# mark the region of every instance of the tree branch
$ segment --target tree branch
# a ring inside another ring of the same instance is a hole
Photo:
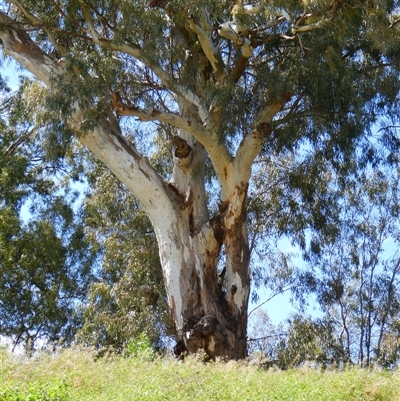
[[[26,32],[20,29],[14,28],[11,25],[14,21],[4,13],[0,11],[0,35],[3,45],[4,52],[24,67],[50,88],[50,79],[52,75],[60,75],[64,70],[64,63],[56,63],[39,47],[34,43]]]
[[[394,26],[400,22],[400,18],[397,19],[392,23],[391,24],[388,28],[389,29],[393,28]]]
[[[113,130],[111,126],[105,119],[98,122],[97,126],[90,132],[82,132],[81,125],[83,118],[83,113],[77,101],[75,111],[72,117],[68,119],[68,125],[77,132],[80,142],[109,167],[113,172],[126,186],[144,207],[150,218],[154,222],[158,220],[163,221],[167,215],[173,220],[176,212],[173,204],[177,201],[175,194],[164,183],[162,179],[146,158],[133,148],[117,130]],[[61,75],[65,72],[65,65],[54,61],[41,50],[30,38],[25,31],[10,27],[10,18],[0,11],[0,35],[5,53],[9,55],[50,88],[52,76]]]
[[[221,55],[217,47],[213,44],[212,39],[206,32],[203,28],[198,25],[194,20],[191,16],[188,21],[190,29],[197,34],[199,41],[204,52],[207,58],[210,62],[216,74],[218,82],[223,82],[223,81],[227,74],[224,63],[222,59]]]
[[[93,24],[92,18],[91,18],[88,5],[82,0],[78,0],[81,4],[83,15],[86,22],[88,26],[88,30],[85,30],[82,26],[81,28],[84,32],[90,34],[92,37],[94,42],[97,42],[101,40],[101,36],[100,35],[96,30]]]
[[[254,312],[261,307],[267,303],[275,297],[284,293],[292,289],[291,285],[294,283],[289,283],[288,286],[280,291],[276,291],[271,294],[266,300],[259,304],[248,313],[247,317],[248,317]]]
[[[250,57],[246,57],[242,52],[239,57],[234,68],[230,73],[229,75],[233,82],[237,83],[245,71],[247,63]]]
[[[295,24],[292,28],[293,35],[294,34],[300,33],[303,32],[307,32],[316,29],[320,28],[323,26],[324,20],[320,20],[319,22],[312,24],[308,25],[298,26],[298,23]]]
[[[37,131],[39,127],[35,125],[32,129],[27,132],[8,147],[3,153],[5,155],[10,155],[14,153],[17,147],[27,140],[27,139]]]
[[[91,131],[83,134],[80,127],[83,116],[79,109],[69,122],[71,127],[79,134],[78,137],[81,143],[85,146],[97,157],[110,168],[110,169],[116,176],[129,190],[142,205],[153,223],[164,219],[167,214],[172,222],[175,218],[174,202],[181,202],[167,185],[165,185],[162,179],[156,171],[151,165],[147,158],[138,152],[123,136],[113,129],[107,121],[103,120]]]
[[[43,26],[45,26],[45,24],[38,18],[32,14],[21,4],[16,0],[6,0],[7,2],[8,3],[13,5],[22,11],[22,12],[25,16],[27,18],[35,24]],[[50,29],[46,28],[44,28],[45,31],[48,36],[49,39],[55,48],[59,51],[62,56],[66,56],[67,50],[65,47],[58,43],[53,33]]]
[[[260,112],[256,118],[256,125],[255,129],[247,134],[240,143],[234,162],[234,166],[237,172],[240,172],[242,178],[246,183],[250,176],[252,163],[261,150],[263,145],[272,132],[272,129],[270,125],[274,116],[281,110],[285,102],[285,99],[276,99],[275,101],[265,107]]]
[[[160,110],[154,109],[151,110],[125,104],[122,100],[118,92],[112,94],[112,105],[114,110],[119,114],[125,116],[136,116],[143,121],[154,121],[156,120],[167,123],[191,133],[199,142],[203,144],[203,142],[207,143],[208,134],[206,130],[200,125],[196,121],[184,119],[178,114],[170,112],[164,112]]]
[[[178,96],[186,100],[197,108],[199,116],[204,124],[208,118],[208,112],[203,106],[199,98],[189,89],[175,82],[169,74],[160,66],[154,61],[149,59],[144,53],[144,51],[138,46],[133,46],[125,44],[117,45],[106,39],[99,38],[95,43],[102,45],[111,50],[124,52],[125,53],[131,55],[142,62],[160,78],[168,89],[175,93]]]
[[[82,0],[80,0],[82,4],[85,19],[90,29],[84,31],[91,34],[93,42],[113,51],[119,51],[132,56],[143,63],[161,79],[167,88],[195,106],[197,107],[200,118],[204,124],[208,118],[208,112],[203,106],[199,98],[188,88],[178,84],[173,79],[156,61],[149,59],[139,45],[129,45],[125,43],[118,44],[107,38],[103,38],[94,28],[90,15],[87,8]]]
[[[191,120],[186,119],[175,113],[166,112],[156,109],[148,110],[126,104],[122,100],[118,92],[112,94],[112,104],[113,108],[118,114],[126,116],[136,116],[143,121],[158,121],[170,124],[191,134],[206,149],[208,153],[220,183],[223,184],[226,180],[226,165],[232,160],[228,150],[224,144],[217,139],[212,131],[213,124],[210,121],[210,127],[200,125],[195,119]],[[180,105],[181,109],[185,109],[182,103]],[[213,116],[215,114],[211,111],[209,115]]]

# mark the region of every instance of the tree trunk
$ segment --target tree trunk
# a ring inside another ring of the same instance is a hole
[[[217,357],[232,359],[240,359],[246,356],[247,307],[249,290],[248,257],[242,256],[248,254],[246,239],[238,232],[232,230],[242,229],[243,226],[232,227],[229,234],[224,234],[225,228],[219,218],[205,224],[199,229],[193,230],[191,226],[190,207],[180,211],[178,219],[170,224],[165,231],[156,229],[160,252],[161,261],[171,314],[175,327],[177,342],[175,352],[179,355],[185,352],[194,353],[204,351],[211,360]],[[217,276],[217,259],[223,242],[226,250],[230,249],[230,255],[236,264],[234,269],[228,269],[228,262],[225,270],[226,278]]]
[[[206,153],[203,146],[188,132],[181,129],[178,137],[172,138],[175,148],[173,173],[170,185],[179,196],[180,201],[176,205],[176,218],[168,224],[155,223],[161,261],[171,314],[175,327],[177,343],[175,347],[175,354],[205,352],[209,360],[218,357],[229,359],[241,359],[247,356],[247,311],[249,291],[249,253],[247,240],[246,211],[247,184],[230,186],[234,189],[228,189],[220,203],[218,214],[210,219],[206,202],[205,177]],[[193,108],[186,102],[180,102],[181,113],[187,119],[193,118]],[[226,265],[221,274],[217,272],[218,258],[223,248],[225,252]],[[226,164],[226,181],[233,183],[237,178],[230,167],[231,162]],[[163,231],[160,227],[167,227]]]

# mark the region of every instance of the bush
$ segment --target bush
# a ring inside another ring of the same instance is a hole
[[[153,361],[155,357],[155,351],[153,346],[148,336],[144,331],[139,336],[134,339],[131,339],[128,343],[126,347],[126,352],[128,356],[149,361]]]

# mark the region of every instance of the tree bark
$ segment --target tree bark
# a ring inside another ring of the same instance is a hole
[[[194,353],[203,350],[209,358],[221,357],[229,359],[240,359],[246,357],[247,303],[248,299],[249,283],[247,271],[248,267],[242,262],[241,264],[245,271],[236,265],[236,274],[229,277],[227,268],[226,286],[218,280],[217,267],[217,260],[223,240],[226,248],[234,243],[230,240],[224,240],[218,236],[224,230],[223,223],[216,221],[206,223],[199,229],[192,231],[191,227],[190,207],[182,210],[179,217],[166,231],[156,230],[160,251],[161,262],[163,269],[171,313],[175,326],[177,341],[175,351],[178,355],[185,352]],[[245,253],[246,244],[242,243],[242,250],[234,253]],[[236,306],[240,299],[241,307]],[[234,244],[238,245],[237,237]]]
[[[234,188],[221,203],[219,213],[210,219],[206,203],[206,192],[204,182],[206,159],[207,154],[203,146],[187,130],[179,129],[179,138],[174,138],[175,152],[173,173],[170,185],[180,194],[184,203],[177,209],[177,221],[164,233],[156,229],[165,282],[172,284],[167,289],[168,298],[177,338],[175,354],[205,352],[207,360],[219,357],[229,359],[241,359],[247,356],[247,310],[249,290],[249,257],[245,208],[246,202],[247,184]],[[193,108],[187,101],[180,101],[180,110],[185,119],[193,118],[194,113]],[[223,246],[227,257],[224,272],[220,278],[217,271],[218,257]],[[233,174],[232,163],[227,161],[222,169],[226,171],[226,182],[233,182],[238,178]]]

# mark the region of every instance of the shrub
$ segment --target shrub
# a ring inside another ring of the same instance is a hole
[[[126,352],[128,356],[149,361],[153,361],[155,357],[155,351],[153,346],[148,336],[144,331],[139,336],[129,341],[126,347]]]

